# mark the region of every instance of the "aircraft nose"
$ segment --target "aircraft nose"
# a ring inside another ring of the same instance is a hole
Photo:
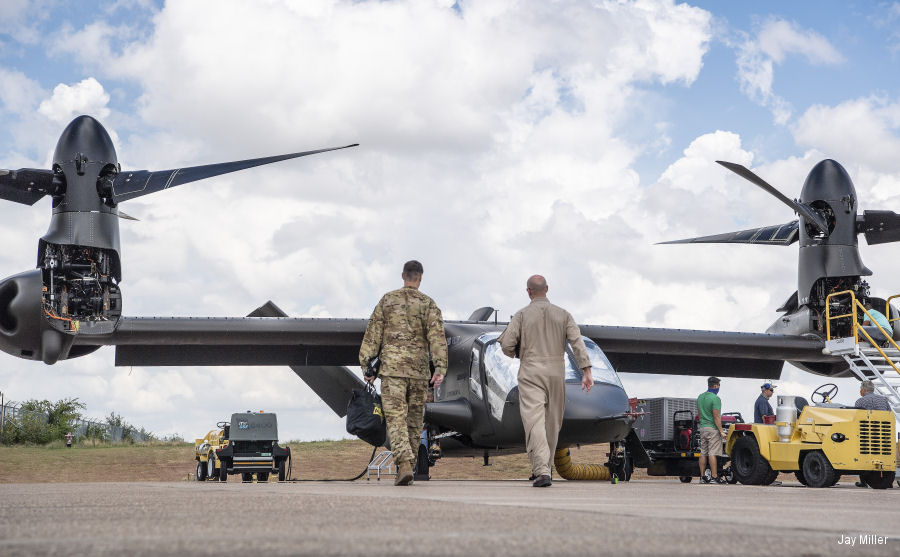
[[[619,415],[629,410],[627,393],[620,386],[600,382],[596,382],[589,393],[582,390],[580,384],[566,384],[566,406],[564,416],[564,420],[595,421],[600,418]]]
[[[629,410],[627,393],[620,386],[597,381],[589,393],[582,391],[580,384],[566,384],[566,405],[559,440],[560,446],[573,443],[611,442],[624,439],[630,429],[632,419],[623,415]]]

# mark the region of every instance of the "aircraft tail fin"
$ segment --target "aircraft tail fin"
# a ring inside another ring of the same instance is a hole
[[[346,367],[342,366],[289,366],[339,417],[345,417],[353,389],[362,389],[365,384],[360,378]],[[287,314],[271,301],[267,301],[266,303],[249,313],[247,317],[287,317]]]
[[[340,417],[345,417],[353,389],[363,389],[365,384],[363,380],[344,366],[291,366],[292,370]]]

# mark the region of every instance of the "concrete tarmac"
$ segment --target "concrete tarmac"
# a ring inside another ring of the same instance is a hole
[[[680,484],[672,480],[638,480],[626,483],[556,481],[550,488],[535,489],[526,481],[420,481],[409,487],[394,487],[390,478],[379,481],[243,484],[239,482],[0,484],[0,556],[139,555],[241,555],[356,555],[575,556],[714,555],[753,556],[900,555],[900,489],[877,491],[843,483],[828,489],[805,488],[797,484],[762,486]]]

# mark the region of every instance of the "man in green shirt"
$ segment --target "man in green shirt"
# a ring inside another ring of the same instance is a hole
[[[717,394],[720,387],[720,379],[714,376],[708,378],[708,390],[700,395],[697,400],[697,406],[699,415],[700,437],[700,453],[699,462],[701,483],[712,483],[727,484],[727,480],[723,477],[718,475],[717,456],[722,454],[722,444],[725,434],[721,422],[721,401]],[[707,458],[711,472],[710,477],[715,477],[714,481],[706,477]]]

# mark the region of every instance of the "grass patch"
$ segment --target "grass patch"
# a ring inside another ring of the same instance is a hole
[[[0,446],[0,483],[179,481],[191,481],[195,468],[193,443],[104,444],[96,446],[77,444],[68,450],[63,442],[55,442],[44,446]],[[361,440],[337,440],[339,441],[288,442],[293,457],[292,478],[310,480],[352,478],[365,469],[373,448]],[[493,480],[526,479],[531,473],[526,454],[491,456],[491,466],[484,467],[482,456],[444,457],[431,470],[432,479],[457,480]],[[577,463],[598,463],[606,461],[607,444],[571,448],[573,461]],[[638,470],[635,477],[642,477]]]

